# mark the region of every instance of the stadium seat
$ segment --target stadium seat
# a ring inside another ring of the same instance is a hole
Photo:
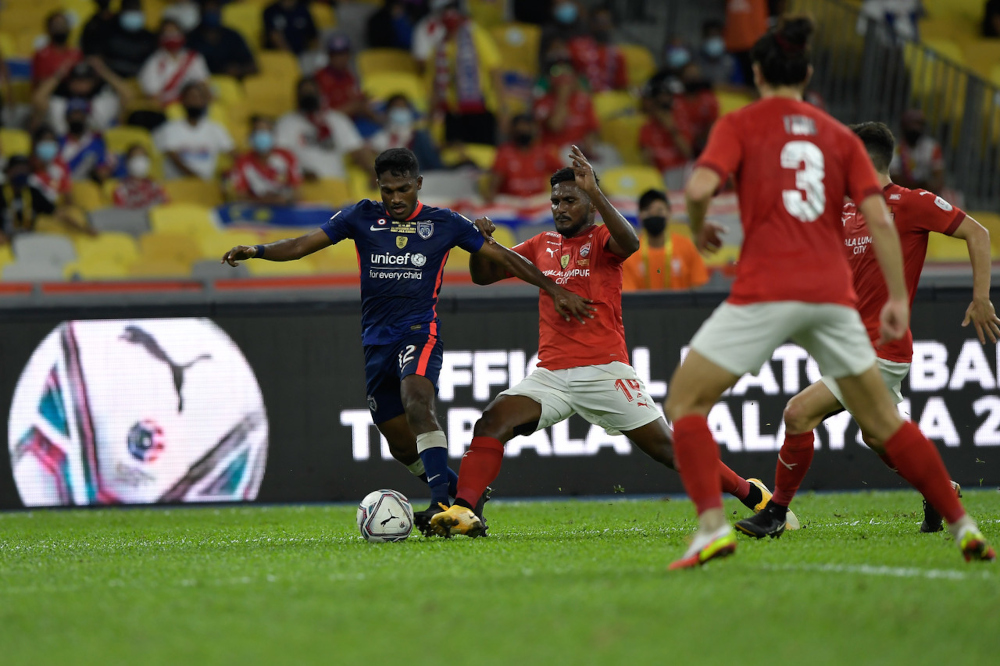
[[[63,265],[19,260],[3,266],[3,280],[9,282],[28,282],[61,281],[65,279]]]
[[[196,204],[209,208],[223,204],[223,196],[218,182],[189,177],[164,181],[162,184],[171,202],[178,204]]]
[[[363,170],[356,166],[351,165],[347,167],[348,175],[348,182],[350,194],[350,199],[356,201],[363,199],[369,199],[380,200],[380,193],[375,185],[373,174],[367,170]]]
[[[614,146],[618,152],[625,164],[637,165],[643,163],[642,157],[639,146],[639,133],[646,120],[644,116],[637,115],[635,116],[624,116],[612,119],[602,123],[600,127],[600,136],[601,140]]]
[[[491,169],[496,157],[496,147],[483,144],[466,144],[459,148],[446,148],[441,151],[441,160],[445,166],[455,166],[467,160],[471,160],[479,168],[485,170]]]
[[[0,52],[5,60],[17,55],[15,51],[16,47],[15,42],[6,32],[0,32]]]
[[[948,16],[957,17],[977,24],[982,22],[984,0],[923,0],[923,6],[929,16],[934,17],[941,17]]]
[[[361,84],[363,91],[375,100],[384,102],[393,95],[399,93],[406,95],[417,110],[423,113],[427,112],[429,103],[428,86],[424,79],[415,74],[389,73],[372,74],[363,78]]]
[[[283,262],[267,261],[252,261],[246,262],[249,274],[254,277],[274,277],[301,276],[312,275],[316,273],[316,269],[311,262],[303,260],[297,261],[287,261]]]
[[[17,155],[24,155],[26,156],[31,154],[31,136],[25,131],[20,129],[4,127],[0,129],[0,155],[8,156]]]
[[[493,237],[496,242],[508,248],[510,248],[518,244],[514,230],[508,226],[500,224],[497,224],[493,233]]]
[[[595,112],[600,122],[624,115],[631,115],[639,112],[639,100],[628,91],[604,91],[594,94],[592,98]]]
[[[304,182],[300,188],[300,197],[303,202],[312,203],[325,203],[337,208],[350,201],[351,197],[348,181],[336,179],[322,179],[316,181]]]
[[[945,39],[956,40],[961,42],[981,36],[981,32],[976,24],[961,17],[946,15],[933,16],[919,22],[919,35],[922,40],[933,39]]]
[[[451,249],[445,268],[445,273],[468,273],[469,269],[469,253],[461,248],[457,246]]]
[[[1000,257],[1000,213],[984,211],[971,211],[967,213],[989,231],[992,253],[994,258]]]
[[[359,272],[358,256],[355,244],[351,242],[341,242],[311,255],[307,258],[313,266],[315,272],[326,274],[348,274],[355,275]]]
[[[214,100],[218,103],[226,107],[243,104],[245,97],[244,91],[241,83],[234,77],[223,75],[212,75],[209,84]]]
[[[740,247],[735,245],[723,245],[716,253],[704,257],[705,265],[711,267],[724,267],[736,264],[738,262],[740,251]]]
[[[73,242],[67,237],[60,234],[36,233],[19,234],[13,238],[12,242],[14,255],[18,261],[61,265],[77,259],[76,253]]]
[[[79,261],[92,263],[106,260],[127,266],[137,259],[139,254],[136,240],[132,235],[121,232],[105,232],[93,237],[84,237],[75,239],[74,246]]]
[[[198,244],[201,258],[220,260],[225,252],[238,245],[252,246],[265,242],[259,232],[239,229],[229,229],[212,233],[204,233],[194,239]]]
[[[538,75],[541,28],[536,25],[524,23],[511,23],[493,27],[490,31],[501,55],[503,69],[507,71],[515,71],[533,78]]]
[[[201,251],[196,239],[189,236],[177,233],[160,233],[153,231],[142,236],[139,240],[140,253],[137,259],[137,263],[148,262],[155,263],[160,260],[184,263],[188,265],[194,261],[202,258]]]
[[[385,48],[365,49],[358,54],[356,61],[358,73],[363,80],[367,76],[389,73],[396,73],[418,75],[418,66],[410,52],[401,49]]]
[[[308,5],[315,25],[320,33],[336,28],[337,24],[337,17],[335,12],[330,5],[316,2],[313,2]]]
[[[129,277],[129,264],[105,258],[97,259],[81,259],[66,265],[63,270],[65,279],[99,280],[120,279]]]
[[[298,61],[292,53],[280,51],[268,51],[259,52],[257,59],[261,76],[265,77],[289,86],[294,86],[295,82],[301,77],[301,72]]]
[[[496,0],[466,0],[466,8],[471,18],[480,26],[487,29],[503,25],[506,19],[506,7],[507,3]]]
[[[646,47],[635,44],[622,44],[618,46],[625,59],[628,76],[628,85],[634,87],[640,87],[646,84],[650,77],[655,73],[657,68],[654,56]]]
[[[602,189],[612,196],[624,197],[636,199],[644,192],[649,189],[663,189],[663,179],[661,175],[655,168],[648,166],[624,166],[606,170],[601,176]]]
[[[295,80],[284,80],[266,76],[254,76],[246,79],[244,83],[247,107],[255,113],[271,116],[277,118],[293,109],[295,105],[294,92]]]
[[[15,259],[9,244],[4,245],[0,246],[0,270],[4,266],[15,261]]]
[[[210,233],[217,230],[211,212],[206,206],[188,203],[173,203],[155,207],[149,211],[150,227],[153,232],[164,233],[181,234],[193,239],[203,233]]]
[[[749,104],[754,101],[753,97],[749,94],[731,91],[721,90],[716,90],[714,94],[719,105],[719,112],[720,116],[739,109]]]
[[[78,180],[72,182],[71,189],[71,194],[73,203],[89,213],[104,207],[108,205],[101,188],[97,183],[89,180]]]
[[[941,262],[967,262],[969,257],[966,243],[962,240],[954,238],[941,234],[930,234],[928,237],[927,260]]]
[[[130,277],[159,279],[174,278],[186,278],[190,276],[191,266],[190,262],[160,257],[143,257],[129,267],[128,273]]]
[[[225,4],[222,9],[222,24],[240,33],[246,41],[250,49],[256,53],[261,49],[263,24],[262,15],[262,7],[251,2],[236,2]],[[289,85],[295,83],[289,80]]]
[[[972,69],[981,77],[989,79],[994,66],[1000,64],[1000,40],[994,39],[978,38],[980,39],[968,39],[960,43],[966,63]]]
[[[91,226],[98,232],[121,232],[136,236],[147,233],[150,229],[148,216],[146,210],[136,210],[113,208],[108,208],[96,211],[90,215]]]

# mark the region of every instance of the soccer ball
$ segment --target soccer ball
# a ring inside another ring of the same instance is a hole
[[[407,498],[395,490],[381,489],[368,494],[359,505],[356,517],[358,527],[362,536],[369,542],[392,542],[405,540],[412,530],[414,521],[412,508]]]

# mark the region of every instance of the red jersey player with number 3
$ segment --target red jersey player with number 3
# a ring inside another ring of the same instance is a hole
[[[801,100],[812,71],[809,56],[810,18],[784,18],[751,49],[752,69],[762,99],[717,121],[686,188],[689,219],[700,251],[715,251],[720,246],[719,226],[704,223],[707,207],[715,191],[732,174],[736,179],[744,238],[736,279],[729,297],[700,328],[690,343],[691,350],[671,380],[665,411],[674,424],[675,456],[687,493],[697,507],[699,527],[683,557],[672,563],[670,569],[694,567],[736,551],[736,536],[723,511],[718,474],[719,452],[706,417],[721,396],[745,373],[757,371],[778,346],[790,339],[808,350],[825,375],[833,378],[860,426],[878,442],[873,446],[942,513],[966,560],[994,560],[995,554],[953,491],[947,471],[934,445],[911,422],[903,422],[881,377],[867,332],[854,305],[856,297],[843,247],[842,202],[850,196],[867,221],[874,251],[887,285],[888,299],[880,311],[880,343],[902,338],[908,329],[909,307],[899,238],[887,212],[878,178],[859,138],[830,116]]]
[[[499,474],[506,441],[561,422],[575,413],[612,434],[624,434],[641,450],[663,465],[675,469],[671,430],[649,396],[644,385],[629,362],[622,318],[622,262],[637,250],[639,241],[634,229],[608,201],[600,189],[596,175],[582,153],[575,145],[570,156],[574,167],[558,170],[551,178],[551,200],[556,232],[544,232],[513,248],[559,284],[588,301],[594,314],[582,324],[550,314],[549,296],[540,293],[538,367],[521,382],[500,394],[487,408],[475,426],[473,441],[461,464],[455,504],[430,518],[431,525],[439,535],[466,534],[474,537],[483,533],[486,526],[473,510],[486,488]],[[756,512],[765,506],[770,493],[758,479],[745,480],[718,460],[716,468],[717,484]],[[476,284],[489,284],[512,276],[473,256],[469,267]],[[478,220],[481,233],[491,242],[492,224],[487,220]],[[595,213],[600,213],[605,226],[595,225]]]
[[[926,190],[911,190],[894,184],[888,174],[896,140],[884,123],[868,122],[850,127],[861,139],[876,171],[901,242],[905,275],[911,307],[926,255],[929,233],[935,232],[966,240],[973,276],[973,299],[967,310],[963,326],[973,323],[982,344],[988,337],[995,344],[1000,333],[1000,321],[990,300],[990,240],[988,231],[959,208]],[[791,399],[784,412],[785,436],[777,465],[774,496],[765,511],[735,524],[738,530],[756,538],[780,536],[785,526],[781,513],[789,504],[808,470],[814,451],[813,430],[828,416],[846,407],[843,396],[833,377],[826,376]],[[887,298],[886,285],[877,261],[870,249],[871,239],[867,224],[854,203],[846,203],[842,212],[846,255],[852,270],[854,288],[858,296],[857,308],[873,345],[879,341],[879,313]],[[895,403],[902,402],[901,383],[909,371],[913,353],[912,334],[908,329],[903,337],[876,347],[878,369]],[[942,517],[925,498],[922,533],[942,530]],[[869,432],[861,431],[865,442],[875,449],[877,442]],[[891,461],[882,457],[892,469]]]

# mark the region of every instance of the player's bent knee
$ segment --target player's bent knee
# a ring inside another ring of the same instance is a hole
[[[494,410],[488,408],[474,425],[473,432],[473,437],[488,437],[497,439],[503,442],[508,441],[512,436],[512,427],[504,423]]]
[[[817,420],[808,410],[801,400],[794,396],[787,404],[783,412],[783,418],[787,434],[802,434],[811,431],[818,425]]]

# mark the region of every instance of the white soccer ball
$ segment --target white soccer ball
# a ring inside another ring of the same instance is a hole
[[[362,536],[369,542],[392,542],[405,540],[413,529],[414,520],[411,504],[404,495],[394,490],[382,489],[368,494],[359,505],[356,517],[358,527]]]

